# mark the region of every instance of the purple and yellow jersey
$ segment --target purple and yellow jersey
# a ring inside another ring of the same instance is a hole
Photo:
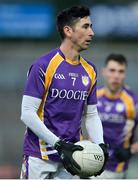
[[[67,141],[75,143],[80,140],[81,117],[83,112],[84,106],[86,104],[92,105],[97,103],[96,88],[96,70],[93,64],[80,57],[79,63],[73,62],[68,59],[66,59],[59,48],[41,57],[31,66],[28,74],[28,78],[25,89],[24,94],[30,96],[42,99],[42,101],[38,111],[38,115],[48,129],[54,133],[57,136]],[[28,127],[25,135],[24,148],[24,155],[30,155],[35,156],[40,158],[48,160],[49,158],[54,160],[58,159],[56,152],[51,146],[42,140],[37,137]]]
[[[118,163],[114,155],[114,151],[117,147],[121,147],[128,148],[132,142],[134,133],[135,126],[138,121],[138,108],[137,110],[138,105],[138,101],[136,96],[130,89],[124,88],[122,90],[119,96],[115,98],[108,95],[104,87],[97,90],[98,107],[98,111],[101,119],[102,121],[104,133],[104,141],[109,144],[109,159],[106,166],[107,170],[110,170],[116,172],[122,172],[126,170],[128,166],[128,162],[124,162]]]

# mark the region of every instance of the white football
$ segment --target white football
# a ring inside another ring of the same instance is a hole
[[[76,162],[78,163],[81,168],[81,173],[78,175],[81,177],[88,177],[92,176],[96,173],[100,171],[103,165],[104,161],[104,155],[103,151],[99,145],[91,142],[87,140],[83,140],[76,143],[74,144],[82,146],[84,149],[81,151],[76,151],[73,153],[73,157]]]

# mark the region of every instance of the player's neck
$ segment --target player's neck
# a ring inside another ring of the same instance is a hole
[[[122,88],[118,89],[117,91],[113,91],[107,87],[105,87],[105,95],[110,98],[115,99],[119,98],[120,96],[120,94],[122,90]]]
[[[74,62],[74,61],[78,61],[79,59],[80,54],[79,53],[74,47],[73,45],[65,40],[66,41],[63,41],[60,47],[60,49],[63,53],[66,59],[68,59]]]

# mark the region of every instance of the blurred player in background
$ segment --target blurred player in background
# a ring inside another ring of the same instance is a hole
[[[28,73],[28,77],[23,97],[22,104],[21,120],[26,124],[27,128],[25,133],[24,146],[24,156],[21,174],[21,178],[30,178],[34,179],[39,178],[45,179],[46,178],[54,178],[67,179],[72,177],[80,172],[80,166],[73,160],[72,155],[74,151],[83,149],[82,147],[73,144],[81,139],[81,117],[86,104],[86,125],[90,138],[103,149],[105,156],[105,162],[106,162],[108,154],[106,145],[104,145],[102,124],[97,113],[97,107],[96,86],[97,78],[95,66],[91,63],[80,56],[80,52],[87,49],[94,35],[90,18],[90,12],[88,8],[83,6],[77,6],[62,11],[57,17],[57,27],[62,40],[60,47],[37,59],[30,68]],[[100,174],[104,169],[104,165],[103,168],[96,175]]]
[[[124,86],[124,82],[126,74],[127,62],[126,58],[122,55],[118,54],[112,54],[107,57],[105,62],[105,66],[103,69],[103,75],[105,82],[105,86],[99,89],[97,94],[98,96],[98,109],[100,117],[102,121],[104,133],[104,141],[109,144],[109,159],[106,166],[106,170],[98,178],[108,178],[112,179],[117,178],[124,178],[125,171],[127,170],[129,160],[133,154],[138,153],[138,143],[133,143],[134,130],[138,121],[138,98],[133,91],[129,88]]]

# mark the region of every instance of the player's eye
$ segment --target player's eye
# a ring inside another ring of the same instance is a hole
[[[86,29],[89,27],[88,25],[84,25],[83,28]]]
[[[83,27],[84,29],[88,29],[90,27],[91,29],[91,25],[89,24],[84,24]]]
[[[119,73],[122,74],[125,72],[124,70],[120,70]]]
[[[113,73],[114,71],[115,73],[115,69],[109,69],[109,71]]]

